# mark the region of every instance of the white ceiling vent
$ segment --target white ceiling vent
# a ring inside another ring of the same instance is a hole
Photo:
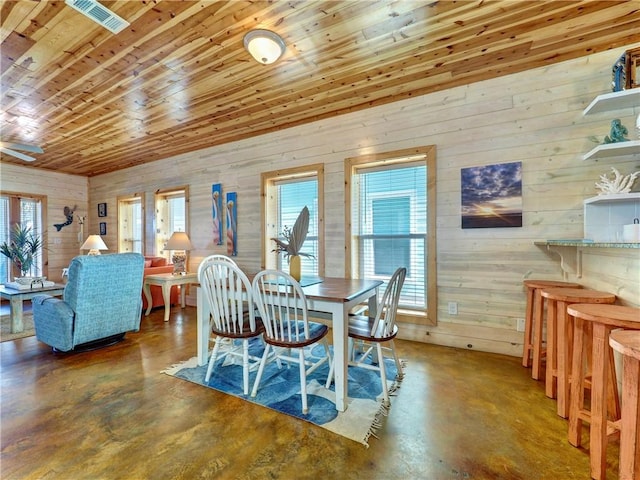
[[[125,20],[99,3],[95,0],[65,0],[65,3],[99,24],[116,35],[130,24]]]

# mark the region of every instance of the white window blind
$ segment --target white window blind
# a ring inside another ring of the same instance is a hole
[[[277,229],[280,235],[280,240],[285,240],[281,235],[285,227],[292,229],[299,214],[305,206],[309,209],[309,230],[301,252],[313,255],[313,257],[301,256],[301,269],[302,275],[318,275],[318,181],[314,176],[280,181],[276,182],[278,212]],[[288,264],[283,255],[278,255],[278,268],[288,272]]]
[[[30,198],[20,198],[20,222],[23,227],[26,226],[30,228],[33,235],[41,238],[43,229],[42,228],[41,202],[38,200]],[[41,252],[34,258],[33,266],[28,273],[28,275],[37,276],[42,275],[42,257]]]
[[[10,234],[9,198],[5,196],[0,196],[0,218],[1,222],[0,231],[0,244],[9,242]],[[7,282],[13,279],[10,278],[10,260],[5,256],[0,254],[0,282]]]
[[[407,274],[401,295],[400,303],[404,308],[426,308],[426,269],[427,233],[427,175],[425,161],[391,165],[365,166],[356,169],[352,183],[352,248],[359,278],[380,278],[384,283],[384,287],[395,270],[400,267],[407,267]]]
[[[18,224],[31,229],[31,233],[37,237],[41,237],[43,232],[42,223],[42,214],[41,201],[36,198],[22,197],[15,195],[4,195],[0,197],[0,213],[2,225],[0,233],[0,244],[10,240],[11,225]],[[11,264],[8,258],[2,255],[0,266],[0,278],[4,281],[11,281]],[[38,276],[43,274],[43,268],[42,251],[35,256],[32,268],[26,275]]]

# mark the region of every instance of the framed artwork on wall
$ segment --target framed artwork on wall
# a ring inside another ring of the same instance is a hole
[[[99,203],[98,206],[98,216],[101,217],[106,217],[107,215],[107,204],[105,203]]]
[[[625,56],[626,60],[625,65],[626,89],[640,88],[640,47],[638,48],[632,49],[625,52]]]
[[[522,227],[522,162],[513,162],[512,163],[498,164],[461,169],[461,217],[463,229],[482,228],[517,227]]]
[[[100,235],[106,235],[107,233],[107,226],[106,222],[100,222],[99,225],[99,229]]]
[[[212,184],[212,210],[213,232],[213,241],[214,245],[222,245],[223,241],[222,234],[223,230],[222,215],[221,216],[222,209],[222,189],[221,184]]]
[[[237,256],[237,196],[236,192],[227,193],[226,204],[226,208],[227,224],[226,228],[227,236],[227,254],[231,256]]]

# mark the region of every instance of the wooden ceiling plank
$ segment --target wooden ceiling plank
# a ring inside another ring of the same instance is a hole
[[[32,18],[42,18],[38,16],[42,10],[48,7],[47,2],[31,2],[9,1],[5,1],[0,4],[0,43],[4,49],[4,43],[6,39],[12,32],[19,33],[25,36],[30,36],[22,33],[33,24]],[[40,19],[39,23],[46,23]]]
[[[556,62],[634,42],[631,29],[637,30],[639,24],[625,20],[639,11],[631,2],[574,1],[510,2],[501,0],[448,2],[381,0],[377,2],[342,1],[176,2],[104,2],[133,25],[114,37],[86,18],[74,17],[87,28],[71,37],[68,33],[69,7],[50,9],[49,2],[29,2],[25,0],[8,7],[3,3],[1,13],[10,11],[10,21],[2,17],[4,35],[6,24],[36,43],[27,47],[12,39],[19,59],[1,75],[2,87],[1,105],[11,107],[3,114],[13,135],[23,135],[14,118],[36,112],[44,125],[33,142],[46,145],[46,151],[33,166],[90,176],[337,115]],[[282,35],[289,46],[278,64],[263,67],[252,60],[242,46],[243,33],[254,27],[271,28]],[[21,17],[17,12],[34,8],[38,9]],[[31,55],[39,61],[20,65]]]

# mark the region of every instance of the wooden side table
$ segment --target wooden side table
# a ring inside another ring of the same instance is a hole
[[[165,309],[164,316],[164,322],[169,321],[170,309],[170,295],[171,287],[176,285],[197,284],[198,282],[197,273],[189,273],[181,274],[165,273],[163,274],[155,274],[147,275],[144,279],[143,289],[148,305],[145,315],[149,315],[152,307],[151,285],[157,285],[161,286]],[[185,308],[185,289],[181,287],[181,307]]]
[[[612,348],[623,355],[623,373],[622,392],[620,449],[619,476],[620,480],[640,480],[640,331],[618,330],[610,333],[609,342]]]

